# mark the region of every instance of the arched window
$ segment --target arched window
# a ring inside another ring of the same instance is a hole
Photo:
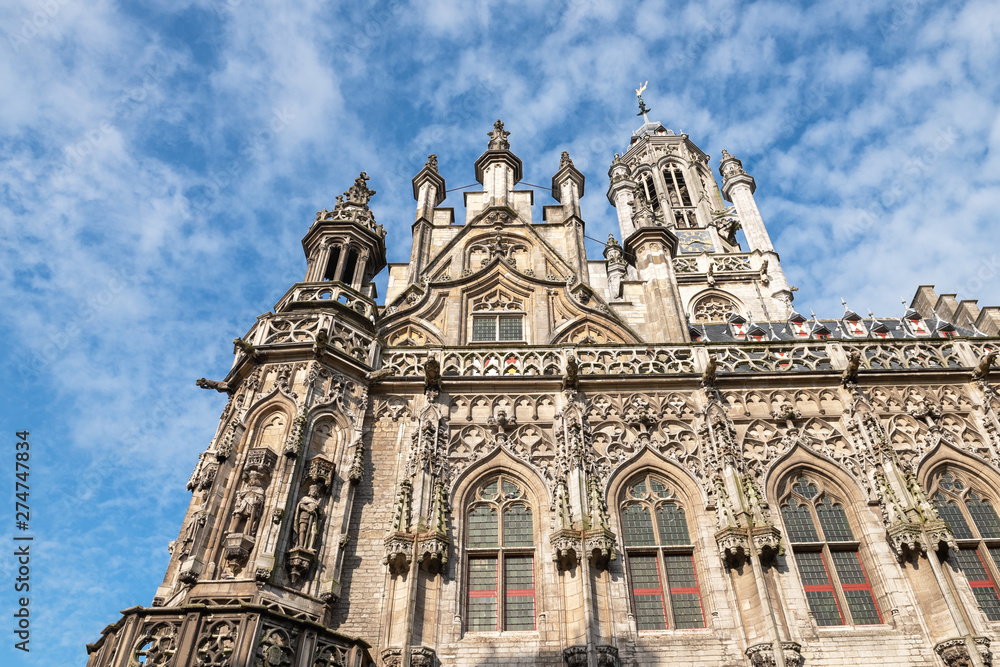
[[[694,323],[723,323],[729,320],[729,317],[734,314],[739,314],[739,310],[732,300],[720,295],[715,294],[711,294],[698,300],[692,309],[692,318]]]
[[[666,186],[669,201],[672,208],[683,207],[693,207],[692,200],[681,168],[677,165],[669,165],[663,172],[664,179]]]
[[[883,622],[860,553],[860,543],[856,538],[842,502],[819,480],[801,473],[788,478],[780,505],[786,534],[805,589],[807,599],[818,626],[879,624]]]
[[[471,328],[471,341],[475,343],[486,342],[525,342],[524,320],[525,316],[524,305],[520,299],[513,297],[500,289],[498,289],[485,296],[477,299],[472,305]]]
[[[947,470],[937,476],[930,488],[932,501],[942,519],[950,525],[958,546],[954,564],[964,573],[980,606],[991,622],[1000,620],[1000,596],[996,583],[1000,565],[1000,520],[994,507],[987,495],[974,488],[972,481],[954,470]]]
[[[631,594],[639,630],[667,629],[667,618],[671,619],[673,628],[701,628],[705,626],[703,609],[693,556],[693,547],[684,508],[666,481],[656,475],[647,473],[631,481],[626,487],[620,505],[623,543],[626,553]]]
[[[640,177],[637,189],[637,194],[640,199],[648,204],[650,208],[654,213],[659,210],[660,205],[653,179],[651,173],[644,176]]]
[[[522,484],[510,476],[503,474],[489,479],[477,486],[467,512],[466,541],[468,555],[467,578],[467,627],[470,632],[506,630],[535,630],[534,533],[532,510]]]
[[[341,246],[337,245],[330,248],[329,258],[324,273],[324,280],[329,281],[333,281],[338,279],[336,272],[338,267],[342,250]]]

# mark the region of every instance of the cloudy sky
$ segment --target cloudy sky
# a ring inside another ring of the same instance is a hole
[[[111,2],[104,0],[5,0],[0,11],[0,276],[3,388],[0,425],[11,446],[1,467],[12,480],[14,431],[31,431],[32,651],[26,664],[83,664],[85,648],[124,607],[150,603],[189,497],[183,485],[214,431],[224,397],[195,388],[195,377],[223,378],[231,362],[231,344],[305,272],[300,240],[314,217],[364,169],[372,178],[375,217],[387,227],[390,261],[407,260],[414,207],[410,179],[433,151],[450,188],[468,185],[494,119],[503,118],[529,183],[548,183],[566,149],[589,180],[583,204],[589,235],[602,239],[618,228],[606,199],[607,167],[636,127],[634,87],[646,79],[651,117],[689,135],[717,164],[723,147],[740,158],[758,183],[757,200],[803,312],[838,316],[842,296],[854,310],[896,317],[920,283],[988,305],[1000,305],[1000,255],[995,214],[1000,196],[1000,15],[992,2],[860,1],[784,4],[772,2],[479,2],[453,7],[441,0],[329,3],[306,0],[270,8],[246,0]],[[13,612],[12,559],[0,560],[0,619]],[[12,516],[0,522],[0,552],[7,554],[14,529]],[[0,656],[27,657],[12,651],[8,625],[0,622]],[[550,195],[538,191],[536,219]],[[462,211],[456,192],[444,203]]]

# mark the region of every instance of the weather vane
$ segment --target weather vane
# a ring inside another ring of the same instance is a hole
[[[642,92],[647,88],[648,80],[636,89],[636,95],[638,99],[639,109],[637,116],[643,116],[645,124],[649,122],[647,114],[651,111],[645,104],[642,98]]]

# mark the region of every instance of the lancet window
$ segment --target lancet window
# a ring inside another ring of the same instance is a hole
[[[997,576],[1000,571],[1000,519],[991,498],[975,486],[974,481],[954,471],[945,471],[935,479],[930,489],[932,501],[939,514],[950,526],[959,548],[952,563],[964,573],[979,605],[990,621],[1000,621],[1000,593],[997,586]]]
[[[699,584],[694,559],[694,547],[690,536],[685,509],[666,480],[654,474],[647,473],[633,480],[627,485],[620,503],[620,514],[632,603],[639,630],[661,630],[669,628],[703,628],[705,624]]]
[[[856,538],[842,500],[835,495],[820,480],[800,473],[787,481],[780,505],[786,533],[805,591],[810,608],[817,624],[822,626],[879,624],[883,622],[860,551],[860,543]]]
[[[656,212],[660,210],[660,204],[652,176],[653,175],[647,174],[639,179],[638,194],[641,199],[649,205],[651,211]]]
[[[466,534],[467,558],[467,627],[470,632],[535,630],[535,612],[534,529],[532,508],[523,485],[513,477],[503,474],[489,479],[475,487],[474,497],[467,510]]]
[[[670,165],[663,171],[663,175],[667,190],[668,199],[672,208],[684,207],[685,208],[693,206],[691,197],[682,171],[680,167],[676,165]]]

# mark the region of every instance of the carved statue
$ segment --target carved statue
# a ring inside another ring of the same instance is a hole
[[[431,390],[440,391],[440,382],[441,378],[440,369],[440,363],[435,357],[429,356],[426,361],[423,368],[425,381],[425,390]]]
[[[506,140],[510,133],[505,131],[502,121],[498,119],[495,123],[493,131],[488,133],[490,139],[488,146],[488,150],[508,150],[510,147],[509,141]]]
[[[852,351],[848,356],[848,363],[842,375],[841,381],[843,386],[849,386],[858,383],[858,374],[861,357],[861,353],[858,351]]]
[[[567,166],[572,167],[573,163],[567,151],[562,151],[561,156],[559,170],[561,170]]]
[[[220,382],[214,381],[210,381],[204,378],[200,378],[196,380],[196,384],[199,388],[206,389],[214,389],[220,393],[226,393],[231,395],[235,390],[225,381]]]
[[[308,493],[299,502],[296,509],[295,522],[295,534],[294,547],[310,550],[314,549],[321,515],[320,504],[321,493],[319,485],[314,484],[309,487]]]
[[[704,371],[701,378],[701,385],[704,387],[714,387],[716,382],[717,363],[717,359],[714,354],[710,354]]]
[[[579,382],[579,364],[575,356],[571,354],[567,356],[564,383],[564,388],[569,389],[577,389]]]
[[[975,380],[987,380],[991,371],[991,368],[1000,353],[998,350],[991,350],[980,359],[973,372],[972,377]]]
[[[252,471],[248,475],[243,488],[238,492],[236,503],[229,526],[229,533],[241,533],[253,537],[256,533],[264,503],[265,491],[264,477],[260,472]]]
[[[363,170],[345,194],[347,198],[348,202],[367,206],[370,200],[377,192],[368,188],[367,183],[370,179]]]
[[[438,172],[438,159],[436,154],[432,154],[428,156],[428,158],[425,167],[432,171],[436,173]]]

